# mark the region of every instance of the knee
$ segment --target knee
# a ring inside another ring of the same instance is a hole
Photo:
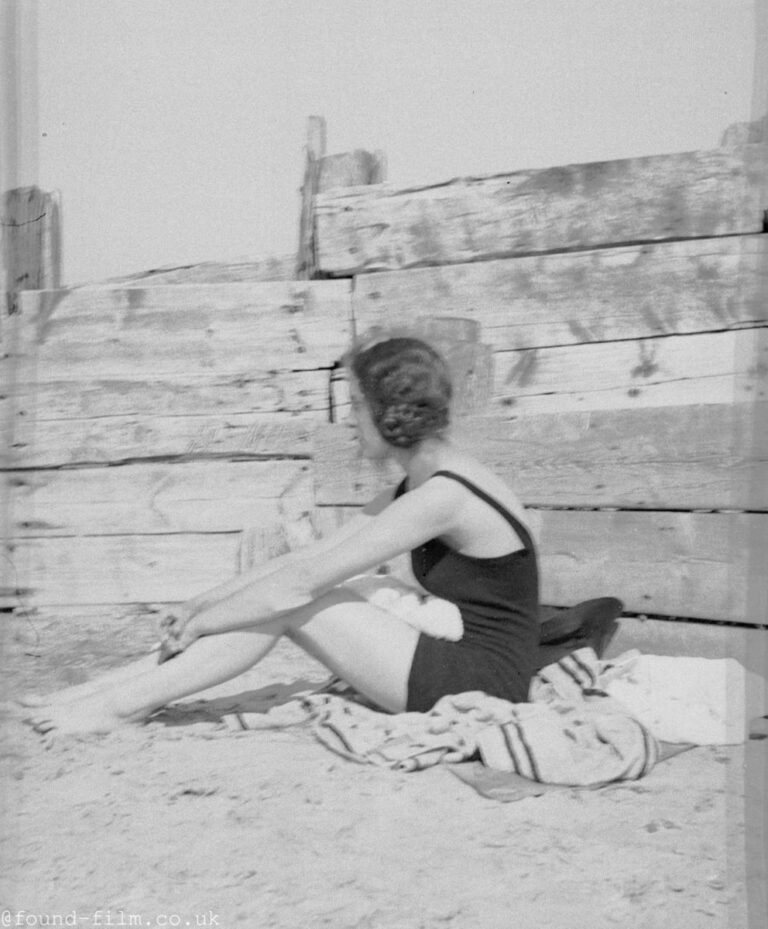
[[[274,621],[279,626],[281,634],[294,641],[301,639],[301,630],[307,623],[321,614],[328,615],[333,615],[339,607],[343,609],[365,603],[365,599],[354,592],[341,586],[333,588],[306,605]]]

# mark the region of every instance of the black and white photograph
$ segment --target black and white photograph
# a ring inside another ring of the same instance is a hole
[[[0,527],[0,927],[288,929],[765,929],[768,924],[768,1],[734,0],[0,0]]]

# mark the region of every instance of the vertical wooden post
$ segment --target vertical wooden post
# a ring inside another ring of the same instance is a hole
[[[384,183],[386,171],[386,157],[384,151],[378,150],[373,153],[360,149],[354,151],[326,156],[327,132],[325,118],[312,115],[308,121],[305,174],[301,190],[301,209],[296,274],[298,281],[317,278],[317,265],[315,231],[314,200],[317,194],[335,187],[348,187]]]
[[[0,306],[0,394],[2,400],[0,429],[8,446],[13,445],[16,416],[15,388],[18,361],[13,343],[19,292],[24,290],[57,288],[60,283],[61,254],[60,241],[59,205],[55,196],[32,186],[4,191],[0,200],[0,288],[4,296],[4,306]],[[17,584],[12,544],[7,538],[13,524],[12,502],[5,481],[0,488],[0,539],[4,540],[0,554],[0,593],[16,604]]]
[[[33,186],[8,190],[3,194],[0,216],[2,227],[2,245],[0,255],[0,267],[2,288],[5,294],[7,314],[15,313],[17,306],[17,293],[24,290],[53,289],[60,287],[61,261],[59,207],[55,195]]]
[[[316,269],[314,233],[313,200],[318,190],[321,160],[326,152],[326,123],[324,117],[312,116],[308,120],[306,152],[306,161],[304,179],[301,190],[302,203],[301,210],[296,275],[298,280],[309,280],[315,275]]]

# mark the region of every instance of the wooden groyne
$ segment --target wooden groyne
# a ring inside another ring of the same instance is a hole
[[[5,549],[3,589],[5,608],[142,612],[148,604],[185,599],[285,544],[301,544],[318,528],[340,522],[389,477],[361,461],[343,421],[346,408],[337,365],[354,332],[373,326],[412,326],[431,318],[454,321],[458,332],[475,326],[493,361],[493,374],[460,424],[457,437],[514,481],[540,532],[544,602],[560,606],[603,593],[620,596],[630,614],[728,623],[740,628],[768,626],[768,249],[765,145],[751,145],[473,178],[405,190],[382,184],[312,192],[311,250],[304,253],[304,272],[315,260],[314,280],[102,287],[22,292],[4,328],[3,390]]]

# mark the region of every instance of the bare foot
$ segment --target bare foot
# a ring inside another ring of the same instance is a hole
[[[92,697],[104,688],[127,681],[157,666],[158,662],[158,649],[156,648],[146,656],[126,666],[109,671],[91,680],[81,684],[73,685],[51,693],[43,695],[35,693],[26,694],[16,700],[18,704],[27,708],[32,708],[65,705]]]
[[[120,728],[143,720],[120,716],[103,696],[99,695],[85,698],[74,702],[46,706],[36,715],[25,720],[38,733],[51,736],[66,734],[73,735],[106,734]]]
[[[16,700],[21,706],[31,708],[71,703],[91,696],[99,689],[99,685],[94,682],[85,682],[85,683],[73,686],[44,695],[35,693],[25,694]]]

